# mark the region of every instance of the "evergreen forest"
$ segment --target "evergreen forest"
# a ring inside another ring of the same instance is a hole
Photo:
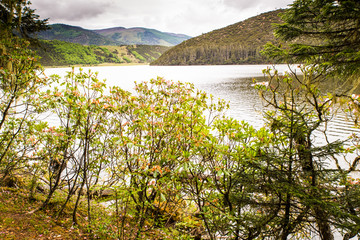
[[[278,15],[284,11],[280,9],[275,11],[267,12],[238,23],[192,38],[181,43],[172,48],[155,61],[150,64],[155,65],[208,65],[241,64],[254,64],[275,63],[273,59],[261,54],[264,45],[268,42],[277,42],[273,32],[273,24],[282,22]]]

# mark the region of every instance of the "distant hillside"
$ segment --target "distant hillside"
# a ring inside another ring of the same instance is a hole
[[[272,24],[281,22],[279,15],[283,10],[276,10],[259,15],[221,29],[216,30],[188,40],[172,48],[151,64],[154,65],[191,65],[214,64],[253,64],[266,63],[267,59],[259,53],[263,45],[270,41],[275,41]]]
[[[80,44],[54,40],[40,40],[38,46],[32,46],[32,49],[36,51],[41,58],[40,61],[44,66],[65,66],[82,64],[80,65],[92,65],[108,63],[149,63],[157,59],[164,52],[169,49],[169,47],[163,46],[132,45],[126,46],[94,46],[96,45],[85,46]]]
[[[67,25],[63,24],[51,24],[49,30],[40,32],[36,35],[39,39],[48,40],[58,40],[63,41],[85,45],[99,45],[97,46],[106,45],[118,45],[119,43],[105,37],[93,31],[74,26]]]
[[[131,28],[127,29],[122,27],[97,30],[90,30],[63,24],[53,24],[49,30],[38,33],[37,38],[45,40],[57,40],[86,45],[95,45],[99,46],[106,45],[151,45],[174,46],[192,37],[181,34],[165,33],[153,29],[141,28]]]
[[[107,37],[117,42],[121,42],[125,44],[134,44],[155,45],[174,46],[186,40],[191,38],[190,36],[179,34],[161,32],[155,29],[137,28],[130,28],[128,29],[120,27],[118,28],[114,28],[98,30],[95,30],[95,32]]]

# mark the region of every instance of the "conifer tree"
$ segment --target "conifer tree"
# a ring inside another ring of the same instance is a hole
[[[290,6],[281,16],[284,23],[276,25],[275,36],[289,44],[289,47],[285,53],[281,46],[268,45],[265,52],[273,57],[290,60],[297,63],[304,63],[317,64],[329,72],[336,73],[344,76],[348,76],[359,73],[360,57],[360,2],[355,0],[296,0]]]

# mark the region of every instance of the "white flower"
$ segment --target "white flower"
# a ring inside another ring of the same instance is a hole
[[[353,94],[351,95],[352,99],[358,99],[360,96],[355,94]]]

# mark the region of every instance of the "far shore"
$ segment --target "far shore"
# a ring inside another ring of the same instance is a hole
[[[60,68],[77,67],[93,67],[110,66],[128,66],[145,65],[149,65],[149,63],[102,63],[100,64],[81,64],[69,65],[65,65],[45,66],[43,65],[44,68]]]

